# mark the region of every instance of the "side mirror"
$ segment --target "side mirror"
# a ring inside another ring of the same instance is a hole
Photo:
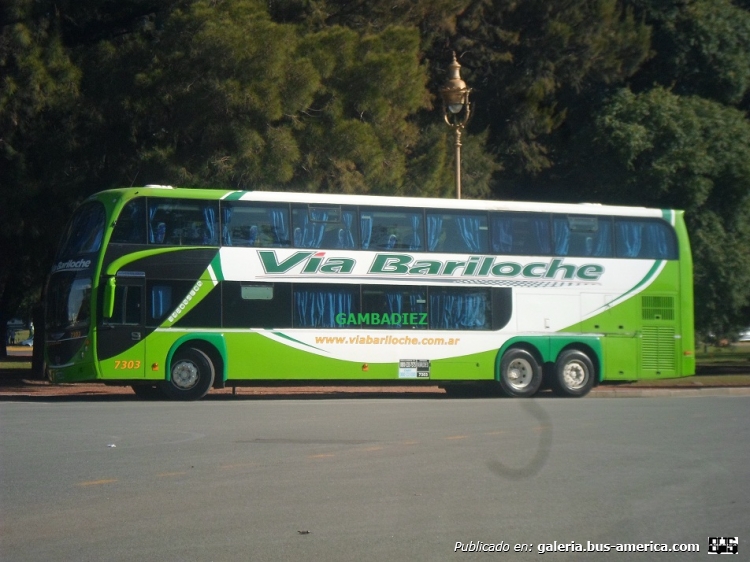
[[[110,277],[107,281],[104,287],[102,314],[104,318],[112,318],[114,311],[114,307],[116,283],[115,277]]]

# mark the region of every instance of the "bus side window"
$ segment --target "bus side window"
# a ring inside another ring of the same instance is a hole
[[[117,219],[110,242],[117,243],[146,244],[146,223],[145,198],[141,197],[132,200],[124,206]]]
[[[677,259],[677,247],[673,230],[666,222],[659,220],[651,220],[620,218],[615,218],[616,257],[626,258],[649,259]]]
[[[163,244],[181,246],[218,246],[218,206],[217,202],[181,199],[148,198],[148,242],[152,244]]]
[[[223,202],[221,211],[222,217],[222,244],[226,246],[247,247],[291,247],[291,236],[288,205],[236,202]]]
[[[487,215],[483,213],[463,213],[435,211],[427,211],[427,247],[429,251],[456,253],[486,253],[488,246],[488,234]]]
[[[117,285],[115,292],[115,297],[114,308],[112,318],[107,321],[111,324],[134,325],[141,324],[141,298],[142,294],[140,286]]]
[[[403,210],[363,209],[361,213],[361,221],[363,248],[366,248],[364,240],[372,240],[367,245],[368,249],[385,250],[397,250],[420,251],[424,249],[423,215],[421,211],[407,209]]]
[[[491,244],[492,252],[496,254],[517,255],[550,255],[551,248],[550,225],[549,214],[533,213],[520,213],[503,212],[491,214]]]

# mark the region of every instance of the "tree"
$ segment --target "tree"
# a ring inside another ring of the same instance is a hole
[[[622,88],[598,111],[593,128],[580,133],[593,139],[588,157],[578,162],[578,172],[572,182],[608,202],[685,209],[694,255],[696,323],[700,332],[730,335],[747,324],[747,310],[750,301],[750,124],[742,111],[696,96],[679,96],[662,87],[638,94]]]
[[[4,5],[0,22],[0,199],[0,277],[0,325],[4,326],[10,315],[15,313],[28,290],[37,290],[44,279],[51,257],[49,249],[58,233],[59,221],[52,216],[60,209],[53,209],[56,198],[54,185],[64,185],[66,147],[70,142],[70,122],[68,117],[79,95],[80,74],[63,47],[59,30],[59,21],[50,2],[34,2],[30,0],[16,0]],[[6,353],[4,338],[0,356]]]

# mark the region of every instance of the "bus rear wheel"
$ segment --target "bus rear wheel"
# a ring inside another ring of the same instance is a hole
[[[213,384],[215,373],[213,363],[206,353],[196,348],[187,348],[177,352],[172,360],[170,375],[170,379],[161,383],[161,389],[169,398],[186,401],[201,399],[207,394]]]
[[[538,391],[542,381],[542,370],[538,362],[531,353],[523,349],[515,348],[507,351],[503,356],[500,367],[499,380],[500,387],[506,395],[514,397],[528,397],[533,395]]]
[[[588,356],[584,352],[574,349],[570,349],[562,352],[555,363],[554,372],[551,383],[554,392],[560,396],[579,397],[585,396],[590,391],[594,384],[595,370],[592,362]]]

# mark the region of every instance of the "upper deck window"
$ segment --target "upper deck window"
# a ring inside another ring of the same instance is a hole
[[[183,199],[149,198],[147,222],[148,242],[152,244],[183,246],[213,246],[218,245],[218,202]]]
[[[604,257],[612,257],[612,222],[610,217],[590,216],[553,215],[553,247],[555,255],[562,256],[572,256],[585,257],[589,256]]]
[[[125,205],[116,220],[110,243],[118,243],[145,244],[147,236],[146,231],[146,200],[143,196],[132,200]]]
[[[677,248],[674,231],[666,222],[659,220],[615,218],[616,252],[617,257],[645,259],[677,259]]]
[[[356,226],[356,210],[338,207],[324,207],[320,206],[298,207],[294,206],[292,210],[293,234],[293,245],[298,248],[317,248],[354,249],[358,248],[359,230]]]
[[[64,237],[58,255],[58,259],[66,259],[81,255],[94,253],[100,249],[103,236],[105,220],[105,209],[99,202],[91,202],[83,205],[75,212]]]
[[[550,219],[548,214],[522,213],[509,213],[503,212],[493,214],[491,218],[492,226],[492,252],[497,254],[518,255],[550,255],[552,248],[550,234]]]
[[[365,250],[397,250],[420,251],[424,250],[423,229],[423,214],[422,210],[374,208],[361,208],[360,215],[361,247]]]
[[[232,203],[222,202],[222,244],[226,246],[267,247],[290,247],[289,211],[287,205],[276,205],[272,204],[236,202]]]
[[[427,240],[427,247],[429,251],[439,252],[468,253],[487,253],[488,243],[488,232],[487,215],[483,213],[461,213],[429,210],[427,214],[426,226]]]

